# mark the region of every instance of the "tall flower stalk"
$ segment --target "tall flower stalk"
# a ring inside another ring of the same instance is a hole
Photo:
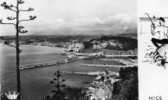
[[[14,4],[10,4],[5,1],[1,3],[1,7],[2,7],[6,10],[8,10],[16,14],[14,15],[16,16],[10,16],[6,17],[7,21],[5,21],[1,19],[0,20],[0,24],[7,25],[13,25],[15,29],[16,33],[15,43],[16,45],[16,73],[17,87],[17,91],[20,95],[18,96],[18,100],[21,100],[21,88],[20,73],[19,66],[20,68],[20,51],[21,53],[20,49],[19,40],[19,36],[20,32],[22,34],[29,32],[26,30],[25,30],[24,26],[21,25],[22,22],[29,21],[36,19],[36,16],[34,16],[30,15],[29,18],[25,19],[21,19],[20,17],[22,12],[27,12],[34,11],[34,9],[33,8],[21,9],[20,5],[23,5],[25,2],[22,0],[16,0],[16,3]]]

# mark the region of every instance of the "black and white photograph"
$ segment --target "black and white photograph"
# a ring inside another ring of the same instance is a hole
[[[138,56],[137,18],[137,0],[0,0],[0,80],[0,86],[1,100],[143,100],[139,99]],[[158,55],[151,51],[155,57],[150,59],[154,61],[162,58],[159,68],[165,69],[164,65],[166,65],[166,59]],[[146,12],[145,19],[150,19],[154,28],[153,18],[150,12]],[[157,42],[158,38],[154,38],[154,43],[160,47],[162,44]],[[165,19],[161,17],[158,21],[164,25]],[[160,50],[156,48],[155,50],[157,54]],[[156,15],[156,19],[161,15]]]

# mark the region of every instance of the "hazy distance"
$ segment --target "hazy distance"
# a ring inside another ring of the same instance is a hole
[[[36,21],[28,22],[24,23],[24,24],[29,31],[29,34],[33,34],[54,35],[58,35],[62,34],[66,35],[71,34],[107,34],[130,33],[136,33],[136,16],[137,12],[136,5],[136,0],[26,0],[25,5],[24,3],[23,9],[27,7],[32,7],[36,10],[35,11],[31,13],[24,13],[22,14],[22,18],[26,18],[29,14],[36,15],[38,17]],[[0,35],[11,35],[15,32],[12,26],[8,26],[0,25]],[[12,14],[8,11],[4,10],[0,7],[0,19],[5,18],[9,15]],[[9,3],[15,1],[13,0],[5,0]]]

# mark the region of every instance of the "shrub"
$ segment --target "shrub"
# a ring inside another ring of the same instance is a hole
[[[116,100],[138,100],[138,78],[137,67],[129,67],[127,68],[121,68],[120,72],[119,70],[119,75],[121,76],[119,76],[121,80],[115,83],[114,82],[113,99]]]
[[[43,99],[46,100],[87,100],[83,98],[87,97],[85,96],[86,94],[84,90],[85,89],[79,88],[77,88],[69,87],[64,84],[65,80],[63,79],[60,71],[56,71],[54,74],[54,77],[52,81],[49,82],[54,86],[54,88],[51,92],[53,93],[49,96],[47,96]]]

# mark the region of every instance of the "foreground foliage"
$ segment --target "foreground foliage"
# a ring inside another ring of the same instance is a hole
[[[92,97],[95,97],[95,94],[99,94],[101,92],[97,91],[97,92],[91,90],[101,90],[104,89],[100,87],[103,87],[109,95],[110,92],[110,95],[107,96],[111,98],[99,99],[102,100],[138,100],[138,80],[137,67],[128,67],[126,68],[121,68],[119,72],[119,77],[118,74],[116,78],[116,76],[113,72],[113,74],[108,73],[107,71],[103,74],[98,75],[96,79],[90,84],[90,88],[87,89],[82,88],[77,88],[69,87],[64,84],[65,80],[63,79],[60,71],[55,72],[53,80],[49,82],[54,86],[52,87],[54,87],[50,94],[41,99],[42,100],[93,100]],[[1,100],[8,100],[5,95],[1,95]],[[114,78],[110,81],[111,78],[108,77],[112,77]],[[104,88],[108,87],[109,89]],[[110,90],[108,93],[107,90]],[[88,94],[89,92],[89,96]],[[96,98],[95,100],[97,100]]]
[[[44,97],[43,100],[88,100],[86,96],[84,95],[86,95],[84,91],[84,89],[80,88],[67,87],[64,83],[65,81],[62,77],[61,73],[60,71],[56,71],[54,74],[54,77],[52,81],[49,82],[54,86],[54,89],[50,92],[53,92],[48,96]]]
[[[113,100],[138,100],[138,78],[137,67],[130,67],[126,68],[121,68],[120,72],[119,70],[119,75],[121,76],[119,76],[121,80],[114,83],[113,86],[114,87],[113,94]]]

